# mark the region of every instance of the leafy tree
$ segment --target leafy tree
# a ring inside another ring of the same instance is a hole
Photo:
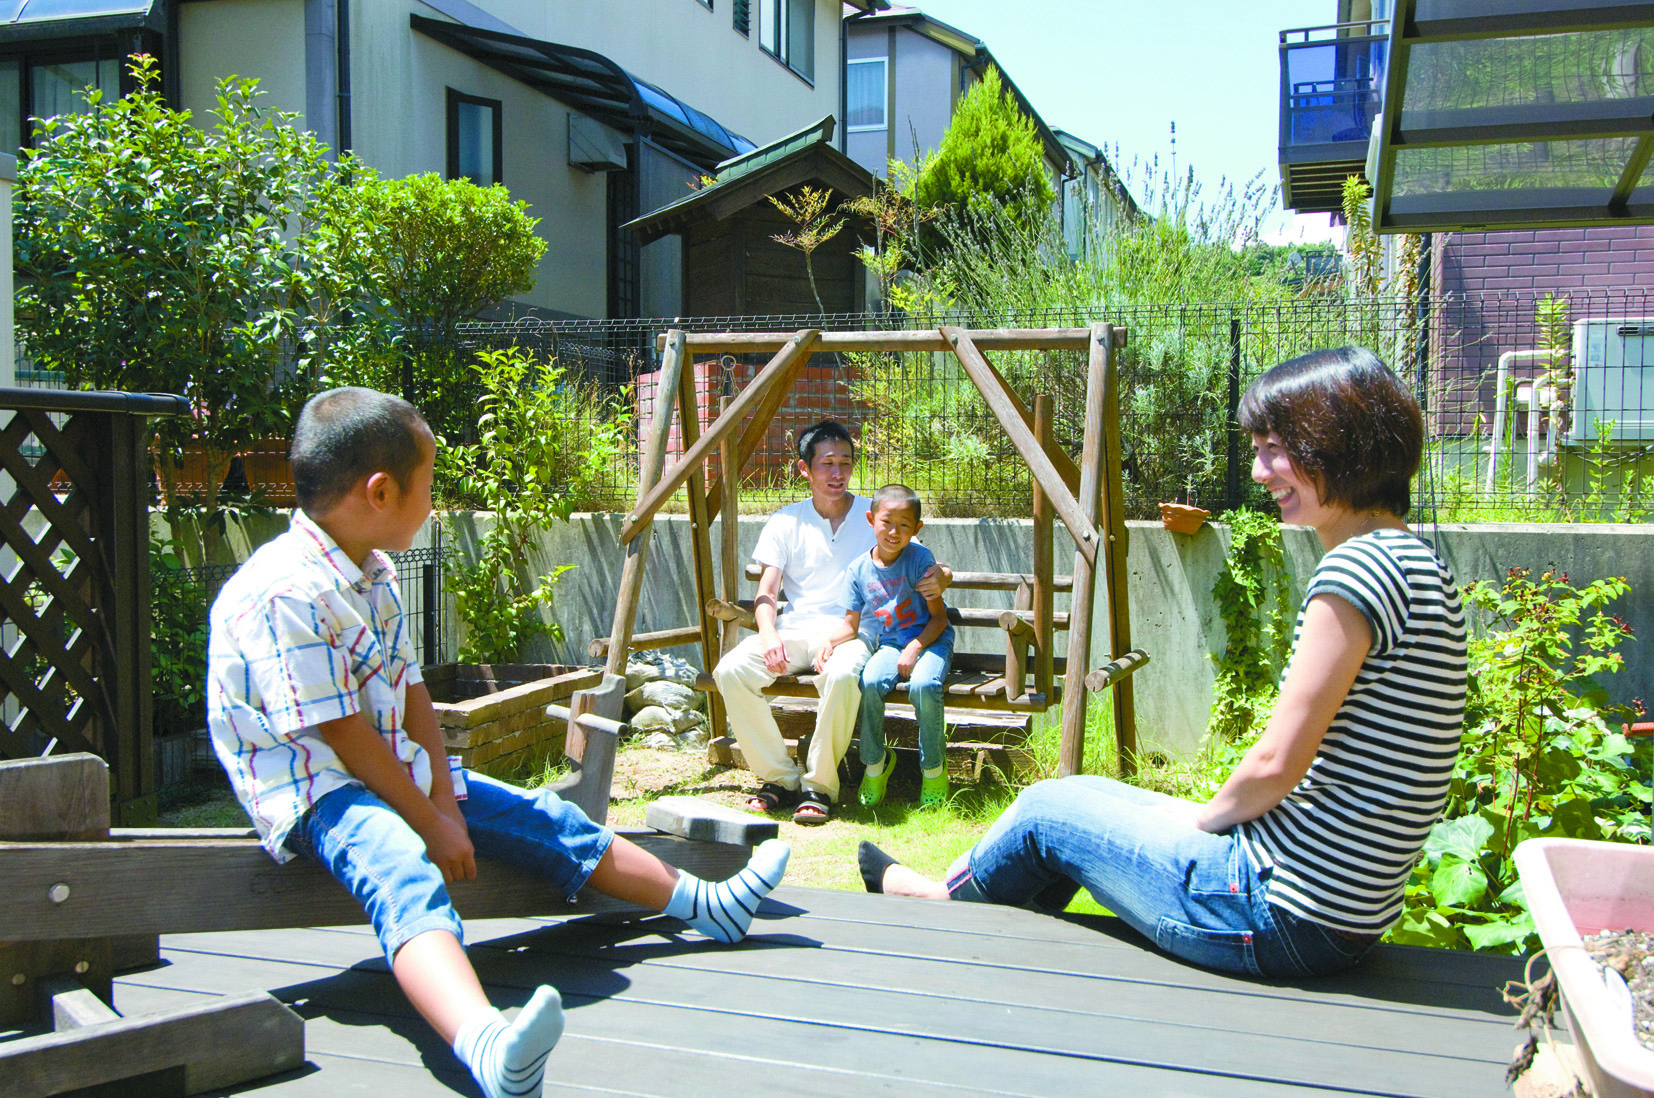
[[[945,207],[958,214],[993,206],[1002,207],[1017,225],[1032,226],[1050,218],[1055,192],[1045,165],[1043,149],[1032,120],[1023,115],[1004,89],[997,69],[988,66],[981,81],[963,97],[936,153],[922,164],[913,199],[921,207]]]
[[[215,472],[255,439],[285,433],[308,376],[361,344],[388,338],[366,260],[368,239],[352,210],[345,168],[331,164],[314,136],[293,127],[294,114],[259,108],[255,81],[231,77],[219,82],[213,128],[202,129],[162,100],[154,59],[137,55],[131,65],[136,91],[110,104],[88,90],[89,113],[42,120],[36,148],[25,151],[15,201],[17,329],[26,352],[44,367],[62,370],[74,387],[182,393],[191,403],[194,416],[156,418],[162,476],[174,529],[178,529],[177,480],[187,443],[201,446]],[[296,350],[299,370],[283,376],[283,365]],[[216,494],[208,493],[207,519],[217,518]]]
[[[457,326],[513,295],[535,286],[535,269],[547,246],[534,232],[539,220],[528,216],[526,202],[512,200],[505,186],[480,187],[466,179],[446,180],[434,173],[391,180],[368,178],[356,184],[354,197],[362,222],[370,227],[369,267],[404,335],[402,351],[411,359],[413,390],[407,395],[419,405],[437,433],[450,438],[469,437],[475,426],[475,408],[482,395],[475,371],[456,359]],[[393,391],[402,389],[402,355],[382,353],[341,373],[351,381]]]
[[[392,311],[405,325],[428,324],[445,333],[512,295],[528,291],[535,285],[535,269],[547,246],[533,231],[540,221],[527,215],[527,202],[513,201],[504,185],[480,187],[467,179],[446,180],[433,172],[394,180],[370,179],[358,185],[362,214],[372,227],[372,266]]]
[[[828,209],[832,193],[831,188],[819,189],[804,185],[795,193],[778,198],[772,195],[766,196],[769,202],[796,226],[795,230],[772,235],[773,240],[802,253],[810,287],[820,313],[826,313],[813,272],[813,252],[838,234],[845,224],[845,204],[833,210]]]

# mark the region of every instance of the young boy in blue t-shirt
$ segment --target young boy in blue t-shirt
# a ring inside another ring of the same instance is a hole
[[[445,883],[476,877],[478,857],[494,858],[537,872],[570,897],[586,886],[672,916],[723,942],[744,938],[760,901],[782,879],[789,848],[775,839],[759,846],[747,868],[728,881],[709,884],[667,865],[546,790],[530,791],[470,773],[462,799],[446,765],[444,742],[409,639],[395,574],[385,552],[406,550],[430,514],[435,438],[416,408],[400,398],[360,388],[336,388],[312,397],[300,414],[291,448],[298,502],[289,531],[258,550],[226,584],[211,610],[207,707],[215,749],[269,853],[282,863],[300,854],[316,859],[365,906],[395,978],[419,1014],[452,1046],[488,1098],[540,1095],[546,1058],[564,1029],[558,991],[543,985],[511,1022],[490,1005],[462,948],[462,928]]]
[[[896,483],[881,488],[873,497],[867,514],[876,540],[873,549],[852,563],[846,573],[843,601],[848,609],[840,632],[828,642],[818,663],[824,662],[834,646],[861,633],[873,653],[863,668],[860,716],[860,754],[866,770],[859,792],[860,803],[870,807],[881,803],[895,759],[885,746],[883,724],[886,698],[899,679],[908,679],[908,699],[915,709],[923,772],[920,806],[938,805],[946,801],[948,786],[945,770],[943,684],[951,665],[954,637],[941,597],[927,598],[916,587],[935,562],[932,552],[911,540],[922,528],[920,500],[910,488]]]

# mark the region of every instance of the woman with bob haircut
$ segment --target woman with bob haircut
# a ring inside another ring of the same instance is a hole
[[[1351,968],[1402,911],[1404,885],[1429,831],[1441,814],[1459,745],[1466,688],[1465,622],[1454,578],[1432,549],[1408,531],[1409,484],[1420,463],[1424,431],[1418,407],[1405,387],[1373,353],[1357,346],[1309,353],[1271,368],[1249,388],[1240,406],[1240,423],[1252,434],[1256,454],[1252,475],[1278,503],[1283,521],[1313,527],[1326,551],[1308,585],[1276,705],[1261,735],[1210,802],[1198,804],[1087,775],[1041,782],[1025,790],[941,882],[930,881],[863,842],[858,859],[869,891],[1063,910],[1081,887],[1168,953],[1212,969],[1289,979]]]

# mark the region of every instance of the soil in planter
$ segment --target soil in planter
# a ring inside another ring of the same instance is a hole
[[[1604,931],[1585,937],[1584,944],[1593,961],[1604,968],[1613,968],[1623,976],[1631,992],[1635,1028],[1638,1038],[1646,1048],[1654,1052],[1654,932],[1626,931]]]

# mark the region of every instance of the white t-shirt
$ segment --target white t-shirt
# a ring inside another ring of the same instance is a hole
[[[752,560],[762,567],[777,566],[782,572],[782,590],[787,603],[776,625],[796,629],[844,619],[843,578],[852,560],[871,551],[875,542],[868,518],[870,499],[852,495],[850,508],[835,532],[829,522],[818,513],[810,497],[780,509],[763,526]]]

